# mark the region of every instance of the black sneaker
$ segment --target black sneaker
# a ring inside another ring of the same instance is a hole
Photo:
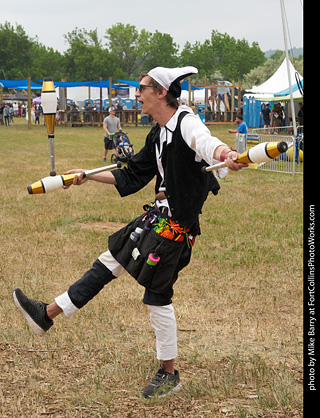
[[[157,373],[155,377],[151,382],[142,392],[142,396],[145,398],[150,398],[156,395],[158,398],[164,397],[172,393],[180,390],[182,386],[179,377],[179,373],[176,369],[173,374],[166,372],[162,367]]]
[[[42,302],[35,301],[29,298],[17,287],[13,292],[13,298],[16,305],[23,316],[25,317],[33,331],[37,336],[43,336],[49,329],[53,324],[53,321],[48,318],[46,312],[46,308],[47,304]]]

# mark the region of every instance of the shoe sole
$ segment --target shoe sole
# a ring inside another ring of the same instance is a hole
[[[39,326],[27,312],[20,303],[16,296],[15,291],[13,293],[13,298],[15,303],[21,314],[22,314],[29,324],[35,335],[40,336],[44,336],[46,332]]]

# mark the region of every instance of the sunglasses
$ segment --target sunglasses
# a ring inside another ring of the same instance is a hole
[[[140,92],[141,93],[142,93],[144,89],[148,87],[152,87],[153,89],[153,86],[151,85],[147,85],[139,84],[138,88],[137,88]]]

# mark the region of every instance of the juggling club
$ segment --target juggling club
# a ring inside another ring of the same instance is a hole
[[[266,142],[260,143],[252,148],[241,154],[237,158],[236,162],[241,163],[258,163],[267,162],[272,160],[288,150],[288,144],[283,141],[278,142]],[[203,171],[206,172],[212,171],[221,168],[226,167],[225,161],[208,167],[203,167]]]
[[[54,133],[56,116],[57,104],[57,96],[56,92],[52,78],[48,77],[43,79],[43,83],[41,97],[41,102],[48,135],[49,143],[50,161],[51,169],[50,176],[56,176],[55,167],[55,163],[54,140]]]
[[[42,179],[32,184],[27,187],[29,194],[42,194],[51,192],[59,189],[64,186],[68,186],[72,184],[74,177],[82,173],[75,173],[73,174],[61,175],[49,176]],[[82,174],[84,178],[89,176],[95,174],[112,169],[117,168],[121,168],[121,162],[116,162],[118,163],[86,171]]]

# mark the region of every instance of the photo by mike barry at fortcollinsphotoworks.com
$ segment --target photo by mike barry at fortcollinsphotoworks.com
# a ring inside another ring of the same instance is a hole
[[[316,294],[316,216],[315,205],[310,205],[306,209],[308,212],[308,223],[306,224],[305,249],[305,276],[306,280],[305,285],[305,313],[304,313],[305,329],[305,392],[309,393],[313,392],[316,393],[317,387],[316,370],[317,372],[317,360],[316,327],[317,317]]]

